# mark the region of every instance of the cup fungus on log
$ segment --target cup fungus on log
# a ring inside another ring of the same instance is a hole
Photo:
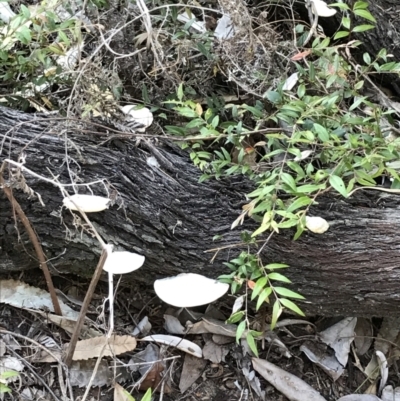
[[[154,288],[158,297],[166,303],[178,307],[194,307],[208,304],[223,296],[229,289],[229,284],[219,282],[201,275],[192,273],[183,273],[176,276],[157,280],[154,283]]]
[[[142,266],[145,260],[144,256],[135,253],[125,252],[110,252],[102,269],[112,274],[124,274],[129,273],[138,269]]]
[[[328,5],[325,1],[319,0],[311,0],[312,4],[313,3],[311,8],[312,8],[313,13],[318,15],[318,17],[330,17],[336,14],[336,10],[332,8],[328,7]]]
[[[320,217],[314,217],[306,216],[306,225],[307,229],[314,233],[316,233],[321,234],[325,232],[329,229],[329,225],[327,221],[324,219]]]
[[[86,213],[99,212],[104,210],[108,208],[111,199],[99,196],[89,195],[76,194],[71,196],[63,198],[63,205],[69,209],[74,211],[78,211],[80,210]]]
[[[140,108],[136,105],[127,105],[122,107],[121,106],[121,110],[131,122],[135,122],[143,126],[141,128],[136,131],[143,132],[152,124],[153,120],[153,114],[148,108],[144,107]]]

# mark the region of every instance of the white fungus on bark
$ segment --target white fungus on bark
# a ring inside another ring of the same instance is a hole
[[[63,205],[71,210],[77,211],[81,210],[86,213],[99,212],[104,210],[108,208],[110,202],[109,198],[91,195],[84,195],[76,194],[69,197],[65,197],[63,200]]]
[[[104,265],[103,270],[113,274],[124,274],[129,273],[140,268],[143,264],[145,260],[144,256],[134,253],[124,251],[122,252],[112,252],[108,254],[106,261]]]
[[[306,225],[307,229],[314,233],[316,233],[321,234],[325,232],[329,229],[329,225],[327,221],[324,219],[320,217],[314,217],[306,216]]]
[[[201,275],[192,273],[183,273],[176,276],[157,280],[154,283],[154,289],[159,298],[165,302],[176,307],[193,307],[208,304],[223,296],[229,289],[229,284],[219,282]]]

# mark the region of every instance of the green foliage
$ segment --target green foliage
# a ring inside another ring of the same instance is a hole
[[[148,389],[144,395],[141,399],[141,401],[151,401],[152,397],[152,392],[151,388],[148,388]],[[127,400],[132,401],[136,401],[136,400],[128,391],[124,390],[124,394]]]
[[[15,371],[9,370],[10,371],[6,371],[0,374],[0,394],[9,393],[11,393],[11,389],[7,386],[8,380],[8,379],[16,377],[20,376],[19,375],[19,373]]]
[[[182,137],[182,146],[190,149],[190,158],[203,171],[202,180],[212,177],[219,178],[244,173],[255,183],[255,189],[247,195],[248,201],[241,214],[232,225],[232,229],[240,225],[247,216],[258,222],[259,226],[253,233],[242,232],[242,240],[251,249],[255,247],[260,237],[263,243],[282,230],[289,230],[296,241],[306,229],[306,215],[321,193],[333,190],[347,198],[356,185],[376,186],[376,177],[384,175],[393,178],[393,188],[398,188],[400,180],[392,162],[399,159],[400,141],[391,135],[392,110],[384,110],[363,93],[368,74],[385,73],[400,73],[400,63],[388,61],[389,56],[384,48],[373,60],[367,52],[363,58],[365,64],[357,67],[339,45],[331,45],[331,39],[317,37],[312,44],[308,63],[294,62],[298,77],[295,90],[282,90],[284,82],[264,94],[264,102],[256,101],[253,105],[221,103],[217,108],[208,103],[207,108],[187,98],[183,84],[179,87],[176,100],[168,102],[186,122],[182,125],[166,127],[170,133]],[[231,273],[221,276],[220,280],[230,284],[233,294],[243,289],[254,303],[257,311],[265,304],[271,305],[271,327],[273,328],[285,308],[299,315],[304,315],[296,303],[302,296],[286,287],[291,282],[282,272],[288,265],[263,262],[260,254],[247,251],[227,263]],[[374,28],[369,24],[354,26],[354,20],[360,18],[375,22],[365,1],[357,1],[351,7],[342,2],[333,5],[348,12],[352,18],[344,14],[341,24],[347,31],[338,31],[333,40]],[[250,328],[246,301],[245,310],[235,311],[229,319],[229,323],[238,323],[237,340],[245,337],[254,354],[258,354],[254,340],[258,336]],[[258,130],[266,124],[275,124],[277,130]],[[359,46],[360,42],[353,41],[347,45],[348,51]],[[273,112],[265,112],[265,102],[273,106]],[[302,27],[298,26],[295,31],[307,36]],[[258,134],[257,143],[251,140],[253,134]]]
[[[23,98],[28,92],[28,96],[36,91],[35,87],[39,88],[53,83],[69,82],[67,76],[60,74],[62,68],[55,62],[56,56],[65,55],[72,45],[81,42],[81,34],[74,19],[63,21],[59,19],[55,11],[57,4],[51,1],[38,6],[34,11],[30,11],[26,6],[22,5],[18,14],[7,24],[0,22],[0,79],[16,91],[20,90],[22,94],[5,97],[9,103],[24,102]]]

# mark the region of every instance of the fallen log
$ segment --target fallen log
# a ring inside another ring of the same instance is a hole
[[[27,114],[0,107],[0,159],[23,160],[25,167],[49,179],[68,185],[73,180],[80,193],[88,193],[87,187],[78,185],[94,182],[91,189],[95,194],[117,196],[116,204],[103,212],[90,214],[91,221],[104,240],[121,250],[140,253],[147,258],[142,268],[126,276],[126,280],[139,280],[151,284],[154,279],[184,272],[200,273],[215,278],[228,271],[223,263],[233,258],[246,247],[241,243],[240,234],[243,230],[253,231],[258,225],[249,219],[243,225],[231,230],[231,225],[241,212],[241,206],[246,203],[245,195],[252,190],[252,183],[241,177],[198,183],[200,172],[193,166],[187,153],[170,141],[160,140],[157,144],[145,135],[138,147],[134,138],[106,137],[104,132],[85,133],[80,122],[69,122],[67,128],[62,118]],[[311,208],[310,214],[323,217],[330,223],[330,229],[322,235],[305,232],[298,241],[293,241],[291,232],[273,236],[263,250],[262,256],[265,263],[277,262],[290,264],[286,274],[293,282],[292,288],[305,296],[306,301],[299,304],[305,312],[327,315],[366,316],[399,316],[400,250],[397,233],[400,229],[399,196],[372,190],[360,190],[348,199],[329,193],[318,198],[318,204]],[[73,273],[87,278],[93,272],[101,252],[98,241],[62,207],[62,196],[59,188],[26,172],[19,178],[15,167],[8,165],[3,176],[13,188],[13,193],[35,229],[51,267],[61,274]],[[13,211],[4,193],[0,190],[0,273],[27,270],[38,267],[33,247],[21,223],[15,224]],[[68,187],[69,193],[74,194],[73,187]],[[34,193],[40,194],[43,206],[38,198]],[[32,191],[29,196],[23,189]]]

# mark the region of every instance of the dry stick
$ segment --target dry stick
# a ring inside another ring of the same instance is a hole
[[[46,261],[43,250],[36,234],[31,225],[29,220],[25,214],[23,210],[17,201],[14,197],[10,188],[6,187],[4,181],[3,177],[0,173],[0,184],[3,188],[3,190],[11,204],[14,209],[19,217],[26,230],[35,249],[42,270],[44,274],[47,285],[51,298],[54,310],[57,315],[62,316],[62,313],[52,280]]]
[[[101,256],[91,281],[88,290],[84,299],[76,325],[73,333],[71,339],[64,362],[69,367],[70,367],[80,332],[82,328],[87,311],[97,284],[103,271],[103,267],[105,263],[107,256],[107,250],[103,249]]]

